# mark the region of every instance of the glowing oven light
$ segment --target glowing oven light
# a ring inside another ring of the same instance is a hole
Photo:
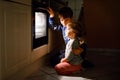
[[[35,38],[39,38],[45,36],[46,36],[46,15],[45,14],[40,12],[36,12],[35,15]]]

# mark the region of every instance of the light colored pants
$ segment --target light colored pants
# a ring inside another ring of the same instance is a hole
[[[66,62],[61,62],[63,63],[60,63],[55,66],[55,70],[56,70],[58,74],[65,75],[70,75],[75,72],[78,71],[80,71],[82,69],[81,65],[72,65]]]

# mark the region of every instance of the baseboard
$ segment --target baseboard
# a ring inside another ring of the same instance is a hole
[[[99,48],[88,48],[89,51],[101,51],[114,52],[120,52],[120,49],[109,49],[105,48],[107,49]]]
[[[110,56],[110,54],[115,55],[120,55],[120,49],[109,49],[97,48],[88,48],[87,51],[91,53],[93,52],[96,53],[103,54],[101,53],[105,54],[109,54]]]

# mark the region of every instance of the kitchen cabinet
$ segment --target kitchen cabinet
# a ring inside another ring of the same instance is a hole
[[[0,80],[4,79],[10,76],[18,71],[22,68],[29,64],[30,62],[31,45],[31,6],[28,5],[23,5],[6,1],[0,1],[0,65]],[[26,4],[28,2],[24,3]],[[21,0],[23,1],[25,0]]]

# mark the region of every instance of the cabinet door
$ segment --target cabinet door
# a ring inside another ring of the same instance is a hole
[[[1,1],[0,3],[1,7],[1,11],[2,15],[0,15],[3,22],[1,28],[2,26],[3,30],[2,33],[3,31],[2,37],[3,35],[2,39],[3,38],[2,42],[3,42],[2,46],[3,51],[2,56],[2,67],[3,73],[5,76],[5,77],[10,75],[14,73],[22,68],[27,65],[28,65],[30,60],[29,61],[31,49],[31,8],[30,6],[26,6],[13,3],[9,2],[3,2]]]

